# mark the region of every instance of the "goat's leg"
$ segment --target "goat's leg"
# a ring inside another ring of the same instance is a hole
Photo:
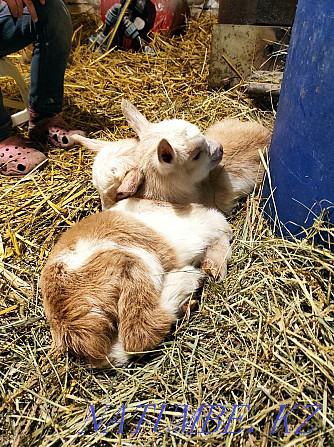
[[[127,363],[131,359],[131,354],[128,354],[124,349],[121,341],[118,335],[114,340],[110,348],[110,350],[105,359],[98,359],[100,360],[89,358],[88,363],[94,368],[108,368],[112,365],[117,366],[115,367],[120,367]]]
[[[232,256],[231,243],[230,245],[231,235],[224,233],[215,243],[207,249],[206,254],[201,266],[203,271],[211,275],[215,278],[223,279],[227,272],[227,266],[231,260]]]
[[[200,287],[203,274],[200,270],[192,266],[187,266],[180,270],[174,270],[166,274],[164,278],[163,289],[161,295],[160,305],[172,318],[174,322],[177,320],[180,315],[184,314],[184,305],[190,300],[193,293]]]

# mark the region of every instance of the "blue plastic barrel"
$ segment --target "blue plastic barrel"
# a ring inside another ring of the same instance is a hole
[[[334,0],[299,0],[288,53],[271,146],[269,152],[269,175],[265,179],[262,198],[266,199],[265,211],[277,234],[281,234],[285,237],[304,237],[317,219],[315,226],[333,228],[329,230],[319,231],[315,238],[316,242],[334,249],[333,243],[334,213]],[[319,225],[319,215],[324,218],[323,225]]]

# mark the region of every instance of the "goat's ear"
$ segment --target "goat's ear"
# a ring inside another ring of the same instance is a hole
[[[137,134],[140,139],[147,130],[150,124],[148,120],[142,115],[132,103],[122,98],[121,107],[124,115],[129,125]]]
[[[173,162],[175,158],[175,151],[166,139],[162,139],[159,143],[157,150],[158,156],[158,158],[161,163],[165,163],[169,164],[173,163]]]
[[[116,192],[116,202],[126,198],[134,195],[142,184],[144,180],[144,174],[137,168],[133,168],[126,173],[121,183]]]
[[[79,143],[93,152],[98,153],[104,146],[108,144],[108,142],[106,141],[101,140],[97,139],[90,139],[78,134],[72,134],[71,137],[73,141]]]

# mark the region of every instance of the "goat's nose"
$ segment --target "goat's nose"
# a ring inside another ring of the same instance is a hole
[[[216,156],[222,156],[223,154],[223,148],[221,144],[216,140],[208,140],[210,154]]]
[[[223,156],[223,146],[218,142],[214,142],[216,143],[215,146],[215,151],[217,155],[222,156]]]

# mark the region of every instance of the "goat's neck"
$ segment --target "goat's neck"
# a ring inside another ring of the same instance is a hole
[[[137,196],[150,199],[155,199],[169,202],[174,203],[183,203],[200,202],[200,192],[198,187],[194,186],[190,188],[188,184],[186,188],[184,188],[184,185],[177,185],[178,182],[172,179],[168,180],[166,178],[160,179],[157,178],[153,179],[146,179],[144,184],[140,190]]]

